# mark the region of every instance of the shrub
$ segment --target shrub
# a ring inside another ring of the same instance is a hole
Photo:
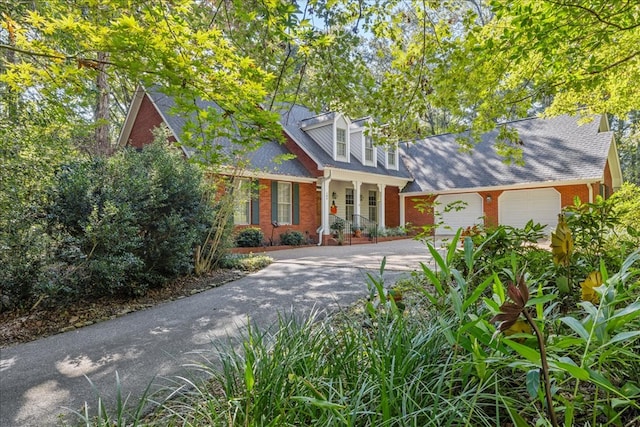
[[[264,234],[261,229],[254,227],[248,227],[250,228],[245,228],[239,231],[236,237],[236,246],[241,247],[258,247],[262,246],[264,239]]]
[[[246,254],[229,254],[221,259],[220,265],[222,268],[246,271],[257,271],[267,266],[273,262],[272,258],[266,255]]]
[[[71,266],[73,281],[80,292],[97,295],[118,293],[139,295],[149,286],[159,286],[167,280],[193,271],[193,247],[202,239],[211,217],[211,209],[205,201],[202,175],[196,167],[186,162],[174,150],[157,141],[139,152],[126,150],[110,158],[75,162],[64,167],[56,177],[56,182],[50,193],[51,202],[48,207],[49,233],[56,237],[58,243],[56,255],[63,264]]]
[[[302,245],[304,241],[304,237],[302,233],[298,231],[294,230],[287,230],[286,232],[281,234],[280,237],[281,244],[284,245],[298,246]]]

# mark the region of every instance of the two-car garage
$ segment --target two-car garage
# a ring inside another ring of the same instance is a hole
[[[498,203],[498,223],[520,228],[524,227],[529,220],[533,219],[534,222],[548,225],[547,232],[557,225],[557,216],[561,209],[561,195],[555,188],[541,188],[539,189],[509,190],[503,192],[495,199],[488,201],[479,193],[467,193],[439,195],[436,200],[436,216],[435,221],[439,224],[437,234],[452,234],[460,227],[464,228],[476,224],[482,224],[485,210],[484,203]],[[455,209],[459,200],[463,209]]]

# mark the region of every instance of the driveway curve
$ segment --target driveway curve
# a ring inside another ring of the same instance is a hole
[[[238,280],[201,293],[80,329],[0,350],[0,426],[50,426],[60,424],[62,419],[75,424],[78,420],[69,412],[81,410],[86,400],[90,406],[96,404],[94,385],[108,407],[115,400],[117,372],[123,391],[134,403],[150,383],[152,391],[157,390],[179,376],[191,375],[191,371],[184,365],[216,357],[213,342],[241,336],[248,322],[267,327],[276,323],[278,312],[306,313],[312,309],[332,311],[367,295],[366,273],[378,273],[383,256],[387,259],[384,278],[387,283],[393,282],[401,275],[419,268],[419,263],[430,261],[426,247],[419,242],[406,239],[370,245],[299,248],[268,253],[276,260],[269,267]]]

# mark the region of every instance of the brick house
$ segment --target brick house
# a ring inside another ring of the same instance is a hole
[[[475,224],[523,226],[531,219],[555,229],[558,214],[562,208],[573,204],[576,195],[584,202],[592,202],[598,194],[608,198],[623,182],[615,140],[604,115],[581,125],[579,117],[564,115],[547,119],[533,118],[514,121],[504,124],[518,131],[518,144],[522,149],[524,165],[506,164],[494,148],[498,130],[484,134],[471,153],[461,153],[454,134],[439,135],[401,145],[402,156],[414,178],[401,194],[404,221],[415,224],[434,223],[433,215],[427,216],[414,207],[421,201],[438,201],[435,211],[439,213],[444,224],[436,231],[440,234],[448,234],[450,230]],[[456,200],[464,201],[467,207],[460,211],[444,212],[443,207]]]
[[[273,223],[279,225],[275,236],[288,229],[300,231],[312,241],[325,243],[334,231],[333,223],[342,221],[354,228],[396,227],[410,223],[417,226],[434,223],[434,216],[420,213],[415,205],[425,200],[437,201],[439,207],[457,199],[466,203],[465,210],[440,213],[445,226],[437,231],[446,234],[450,229],[480,223],[522,226],[529,218],[554,227],[559,209],[572,203],[575,195],[588,202],[598,194],[609,195],[622,181],[619,161],[612,133],[605,118],[580,126],[576,117],[563,116],[551,119],[529,119],[507,123],[519,132],[525,163],[524,167],[505,164],[493,147],[498,132],[486,133],[471,153],[461,153],[454,134],[442,135],[399,144],[397,149],[378,146],[367,131],[371,118],[353,119],[336,112],[317,114],[300,105],[289,105],[280,112],[285,143],[269,142],[263,144],[249,156],[247,169],[241,174],[247,185],[242,185],[234,220],[237,227],[258,226],[269,237],[274,231]],[[129,145],[139,148],[153,141],[152,129],[164,123],[170,129],[173,140],[179,141],[186,121],[172,113],[173,100],[157,91],[137,89],[119,138],[119,146]],[[276,164],[272,159],[291,153],[296,157]],[[183,148],[186,156],[193,154]],[[205,108],[214,103],[202,103]]]

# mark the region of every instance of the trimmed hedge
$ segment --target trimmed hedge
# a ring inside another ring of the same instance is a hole
[[[304,242],[304,237],[302,233],[298,231],[294,230],[289,230],[280,235],[281,245],[301,246]]]
[[[241,247],[258,247],[262,246],[264,239],[264,234],[261,229],[254,227],[249,227],[241,230],[237,233],[235,241],[236,241],[236,246]]]

